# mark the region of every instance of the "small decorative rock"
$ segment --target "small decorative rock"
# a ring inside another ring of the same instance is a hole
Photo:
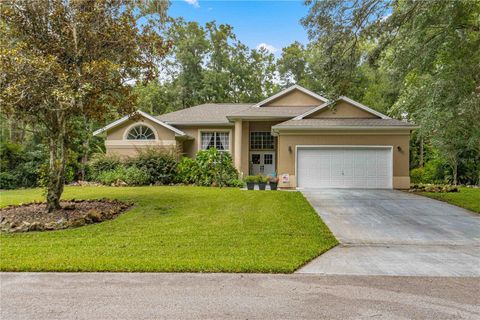
[[[75,210],[76,207],[74,203],[71,204],[67,205],[66,205],[62,208],[65,210]]]

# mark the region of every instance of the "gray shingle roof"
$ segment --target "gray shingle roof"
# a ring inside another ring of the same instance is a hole
[[[374,127],[379,128],[383,127],[394,128],[413,128],[416,126],[407,122],[394,119],[371,119],[335,118],[326,118],[322,119],[312,119],[290,120],[278,124],[273,127],[275,129],[329,129],[349,127],[355,128],[356,127]]]
[[[177,125],[187,125],[226,124],[233,125],[229,120],[239,118],[250,119],[273,118],[280,118],[291,119],[271,127],[274,129],[309,129],[362,128],[368,127],[377,128],[415,128],[413,124],[407,122],[394,119],[378,119],[330,118],[293,120],[292,118],[315,108],[317,106],[287,107],[253,107],[254,104],[241,104],[223,103],[221,104],[204,104],[158,116],[156,118],[168,124]]]
[[[169,124],[206,124],[210,123],[215,124],[228,124],[230,123],[226,116],[247,108],[254,104],[223,104],[204,104],[185,109],[180,110],[155,117]]]
[[[281,107],[251,107],[242,109],[228,115],[228,118],[233,119],[238,117],[243,118],[256,118],[256,117],[260,118],[264,117],[267,118],[271,117],[286,118],[292,118],[299,115],[304,113],[316,107],[316,106],[303,106]]]

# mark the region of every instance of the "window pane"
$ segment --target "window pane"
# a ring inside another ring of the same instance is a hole
[[[265,132],[262,138],[263,138],[263,149],[274,149],[274,138],[271,134],[270,132]]]
[[[218,132],[216,133],[217,139],[216,138],[217,144],[217,149],[220,150],[229,150],[229,133],[227,132]]]
[[[271,134],[270,132],[251,132],[250,135],[250,149],[254,150],[273,149],[274,149],[274,138]]]
[[[212,148],[215,148],[222,151],[229,150],[229,133],[227,132],[215,132],[211,131],[213,132],[201,132],[201,149],[204,150]]]
[[[260,164],[260,154],[252,154],[252,164]]]
[[[204,150],[209,149],[215,147],[214,132],[202,132],[201,135],[201,149]]]
[[[265,154],[264,157],[264,164],[268,165],[273,164],[273,155],[271,154]]]
[[[146,126],[142,125],[139,125],[134,127],[128,132],[127,137],[128,140],[153,140],[155,139],[155,135],[153,131],[153,130]]]

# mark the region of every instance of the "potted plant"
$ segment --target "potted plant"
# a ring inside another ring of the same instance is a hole
[[[258,180],[257,176],[246,176],[244,179],[244,180],[247,185],[247,190],[254,190],[254,188],[255,184]]]
[[[267,176],[262,175],[258,175],[258,178],[259,190],[265,190],[267,184],[269,180],[269,177]]]
[[[270,177],[269,186],[270,184],[270,189],[273,190],[277,190],[279,178],[276,176],[274,177]]]

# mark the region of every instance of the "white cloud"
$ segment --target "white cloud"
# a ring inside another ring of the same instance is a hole
[[[184,0],[184,1],[193,6],[197,8],[200,7],[198,0]]]
[[[263,48],[269,52],[273,54],[279,50],[272,45],[265,43],[261,43],[256,46],[256,49],[260,49]]]

